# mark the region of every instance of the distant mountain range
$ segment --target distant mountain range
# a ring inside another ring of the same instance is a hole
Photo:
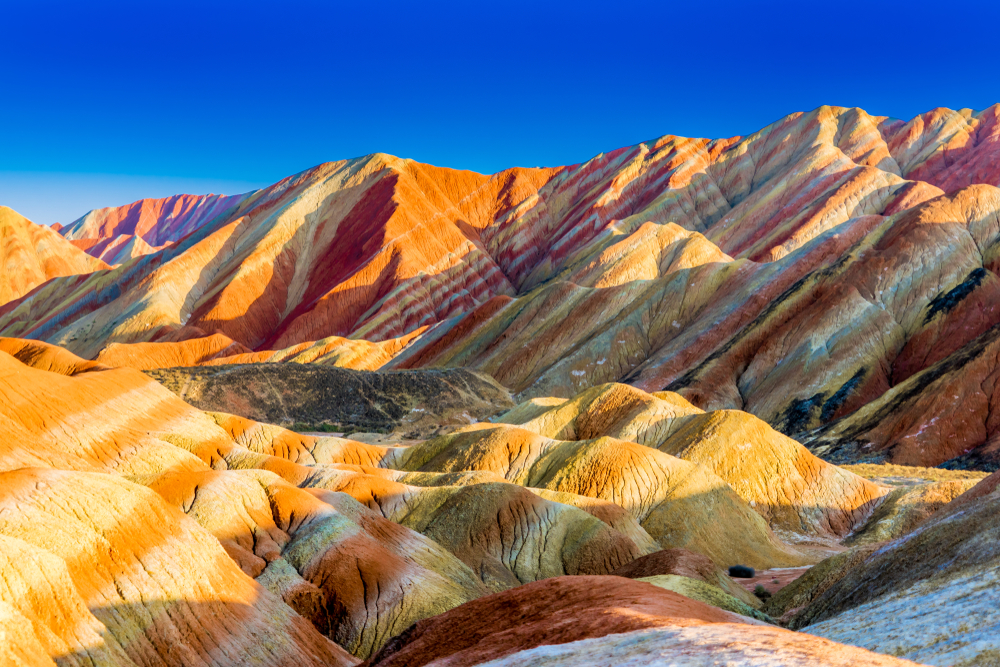
[[[582,164],[546,169],[512,169],[490,175],[447,169],[380,154],[320,165],[260,190],[237,196],[185,195],[93,211],[54,233],[2,208],[4,274],[0,285],[0,335],[54,342],[85,358],[141,367],[235,362],[298,361],[361,368],[467,367],[490,374],[520,398],[572,395],[605,382],[621,381],[647,391],[675,390],[700,409],[745,409],[834,461],[881,460],[910,464],[996,469],[1000,464],[1000,395],[993,388],[1000,360],[1000,105],[981,111],[936,109],[907,122],[834,106],[790,115],[750,136],[710,140],[669,136],[597,156]]]

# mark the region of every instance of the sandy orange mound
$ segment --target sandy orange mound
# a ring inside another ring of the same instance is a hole
[[[0,471],[29,466],[133,475],[156,474],[165,470],[203,470],[210,467],[268,469],[293,482],[306,478],[308,469],[291,461],[244,448],[208,415],[195,409],[140,372],[130,369],[95,369],[72,376],[34,368],[0,350],[0,464]],[[47,356],[29,358],[47,365]]]
[[[667,392],[655,396],[625,384],[609,383],[586,390],[564,402],[555,404],[543,412],[524,421],[519,421],[529,414],[512,411],[497,421],[513,424],[547,437],[563,440],[581,440],[607,436],[656,447],[667,438],[678,422],[673,421],[678,417],[703,413],[678,395]]]
[[[27,366],[68,376],[72,376],[93,370],[103,370],[107,368],[96,362],[82,359],[61,347],[38,341],[13,338],[0,338],[0,352],[5,352]]]
[[[721,410],[679,419],[673,433],[657,447],[663,451],[709,468],[723,479],[775,527],[798,533],[844,537],[865,521],[889,490],[818,458],[797,442],[774,430],[762,420],[741,411]]]
[[[654,396],[631,386],[611,383],[586,390],[568,401],[554,401],[546,408],[536,399],[503,415],[498,421],[521,424],[521,428],[552,438],[580,440],[610,436],[642,444],[708,468],[727,483],[775,528],[805,534],[842,538],[869,517],[876,504],[888,489],[827,463],[810,453],[806,448],[750,414],[738,411],[701,411],[676,394],[663,391]],[[528,453],[541,447],[542,438],[531,447],[521,442],[533,439],[520,433],[494,436],[510,439],[510,446],[526,461],[532,461]],[[490,461],[475,464],[490,466]]]
[[[20,297],[51,278],[91,273],[109,267],[103,261],[91,257],[71,244],[50,228],[35,224],[5,206],[0,206],[0,267],[4,267],[0,275],[0,306]]]
[[[198,338],[177,342],[148,342],[127,344],[121,343],[112,343],[101,351],[96,358],[96,362],[112,367],[126,367],[141,370],[149,369],[194,366],[222,357],[249,352],[245,347],[221,334],[216,334],[205,338]]]
[[[35,641],[52,658],[102,664],[151,664],[163,660],[184,665],[284,665],[293,662],[306,665],[350,665],[356,661],[278,599],[240,571],[214,538],[146,488],[106,475],[32,469],[0,473],[0,538],[5,546],[0,561],[0,600],[30,622]]]
[[[627,655],[620,649],[612,654],[575,647],[573,643],[600,638],[614,639],[643,630],[695,631],[717,633],[715,644],[748,661],[753,654],[776,652],[790,661],[782,664],[825,665],[907,665],[911,663],[766,626],[754,625],[752,621],[648,584],[617,577],[559,577],[485,597],[421,622],[391,642],[367,664],[380,667],[435,665],[454,667],[482,664],[527,652],[537,647],[565,647],[569,655],[560,662],[546,662],[544,658],[525,657],[519,662],[504,662],[500,664],[559,664],[574,665],[615,664]],[[717,646],[685,646],[683,651],[671,651],[672,646],[682,644],[669,635],[660,642],[656,659],[634,664],[661,664],[665,653],[682,665],[700,665],[711,659]],[[751,664],[733,661],[727,664]],[[745,656],[739,656],[744,645]]]

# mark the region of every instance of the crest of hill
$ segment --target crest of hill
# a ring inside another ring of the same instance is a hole
[[[302,343],[285,349],[252,351],[222,334],[199,336],[200,330],[188,330],[185,334],[197,334],[185,340],[130,343],[112,343],[101,350],[96,359],[102,363],[114,367],[126,367],[144,370],[179,367],[237,365],[257,363],[308,363],[360,370],[378,370],[423,330],[417,331],[402,337],[374,343],[364,340],[353,340],[335,336],[315,341]]]
[[[589,389],[570,400],[559,402],[540,413],[525,408],[524,416],[533,415],[521,427],[544,436],[572,440],[609,436],[638,443],[711,469],[774,527],[793,533],[844,537],[866,520],[888,489],[819,459],[798,443],[750,414],[728,410],[705,413],[670,391],[651,395],[628,385],[608,384]],[[502,417],[503,422],[518,418],[516,410]]]
[[[158,199],[143,199],[128,205],[96,209],[60,229],[59,233],[89,254],[114,264],[162,249],[225,214],[246,200],[252,193],[232,196],[218,195],[179,195]]]
[[[757,567],[793,566],[807,562],[809,557],[782,543],[768,527],[764,519],[740,498],[724,481],[705,468],[637,444],[606,437],[581,441],[556,441],[514,426],[492,426],[484,424],[411,447],[386,464],[400,469],[429,472],[489,471],[501,475],[508,481],[528,487],[575,494],[610,501],[624,507],[663,548],[687,548],[699,552],[726,566],[747,561]],[[715,530],[719,524],[727,526],[725,531]]]
[[[108,265],[102,261],[91,257],[65,240],[53,229],[33,223],[9,208],[0,205],[0,265],[3,269],[0,279],[0,306],[26,295],[36,287],[55,277],[80,275],[107,269]]]
[[[211,336],[196,338],[178,342],[112,343],[102,350],[95,359],[99,363],[115,368],[124,367],[140,370],[195,366],[210,362],[215,359],[250,352],[246,348],[220,333]]]

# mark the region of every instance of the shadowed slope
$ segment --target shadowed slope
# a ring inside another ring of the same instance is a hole
[[[795,627],[808,627],[808,632],[836,639],[850,637],[852,643],[934,664],[963,665],[988,664],[996,655],[995,641],[1000,621],[992,592],[997,584],[998,491],[996,473],[934,514],[912,533],[874,549],[861,547],[849,567],[826,568],[832,583],[792,620]]]

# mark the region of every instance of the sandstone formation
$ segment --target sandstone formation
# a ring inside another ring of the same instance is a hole
[[[803,587],[819,592],[808,595],[806,607],[793,616],[792,625],[814,634],[834,639],[850,637],[851,643],[930,664],[949,665],[984,665],[997,658],[996,638],[1000,622],[992,592],[997,584],[997,516],[999,499],[995,474],[941,509],[905,537],[878,546],[858,548],[835,558],[831,566],[819,565],[815,576],[803,581]]]
[[[355,371],[327,366],[295,364],[243,364],[150,371],[149,375],[193,405],[205,410],[225,412],[268,423],[336,424],[354,430],[395,430],[415,432],[433,431],[443,426],[466,425],[500,412],[512,405],[509,393],[490,377],[464,370],[395,372],[389,373]]]
[[[762,421],[746,413],[730,410],[703,412],[672,392],[661,392],[655,396],[625,385],[607,384],[592,388],[536,414],[522,424],[523,428],[547,436],[575,440],[609,435],[643,444],[674,456],[705,466],[721,478],[774,527],[791,533],[843,537],[865,520],[886,490],[859,477],[822,461],[793,440],[775,431]],[[515,423],[520,417],[517,409],[501,417],[501,421]]]
[[[725,658],[726,664],[875,665],[908,665],[912,663],[767,626],[756,625],[757,621],[726,612],[645,583],[614,577],[560,577],[485,597],[419,623],[392,642],[366,664],[375,667],[435,665],[460,667],[483,664],[556,664],[577,665],[600,664],[661,664],[666,654],[674,665],[706,665]],[[651,633],[654,645],[644,661],[626,662],[628,650],[616,643],[622,640],[634,645],[633,635]],[[774,662],[749,662],[769,654],[776,655]],[[561,656],[562,662],[547,662],[552,654]]]
[[[580,441],[554,441],[515,426],[479,426],[411,447],[388,464],[407,470],[442,472],[481,470],[496,473],[516,484],[608,500],[624,507],[663,548],[687,548],[703,553],[722,565],[745,561],[759,567],[793,566],[806,562],[808,557],[783,544],[768,527],[766,523],[733,489],[709,470],[644,446],[607,437]],[[728,526],[725,532],[717,531],[714,521]]]
[[[981,111],[936,109],[905,122],[836,106],[790,115],[746,137],[691,139],[669,135],[567,166],[475,174],[378,154],[320,165],[243,196],[185,195],[93,211],[65,227],[43,228],[0,206],[0,664],[23,665],[352,665],[672,664],[987,665],[1000,661],[997,554],[1000,459],[1000,104]],[[734,583],[724,568],[738,564],[757,567],[757,578]],[[759,583],[773,596],[762,602],[750,592]]]
[[[0,277],[0,306],[27,294],[39,285],[55,277],[90,273],[108,268],[107,264],[84,253],[65,241],[54,230],[31,222],[6,206],[0,206],[0,266],[2,270]]]
[[[859,109],[828,107],[790,115],[749,136],[711,140],[667,136],[555,169],[512,169],[490,176],[439,168],[380,154],[317,166],[262,190],[228,199],[186,196],[92,214],[60,231],[78,242],[117,243],[126,236],[159,249],[110,271],[55,279],[0,310],[0,333],[57,342],[90,359],[112,343],[177,342],[221,333],[247,349],[230,362],[305,361],[368,369],[462,366],[485,372],[522,398],[572,395],[607,382],[626,382],[649,392],[670,388],[703,410],[738,409],[752,413],[784,433],[815,441],[814,450],[837,461],[869,460],[993,469],[990,392],[968,393],[993,371],[990,342],[999,319],[994,251],[1000,202],[997,167],[999,105],[982,111],[937,109],[907,121],[871,115]],[[947,413],[945,396],[958,396],[970,406],[960,419]],[[855,413],[880,399],[879,412]]]
[[[215,539],[148,489],[113,476],[27,468],[0,474],[0,540],[2,544],[0,597],[6,610],[28,621],[21,626],[32,644],[24,645],[25,636],[5,648],[38,650],[63,664],[136,665],[158,664],[213,665],[284,665],[291,661],[307,665],[351,665],[357,662],[281,601],[240,571]]]

